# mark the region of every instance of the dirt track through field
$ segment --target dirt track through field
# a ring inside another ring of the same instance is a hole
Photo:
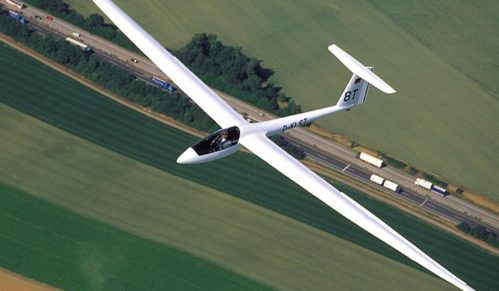
[[[0,290],[19,291],[23,291],[27,290],[32,291],[48,291],[61,290],[33,280],[11,272],[4,269],[0,269]]]

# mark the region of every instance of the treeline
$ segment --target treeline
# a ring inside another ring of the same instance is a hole
[[[270,138],[272,141],[282,148],[291,155],[297,159],[304,159],[306,155],[304,151],[298,146],[289,142],[287,139],[280,135],[275,135]]]
[[[489,231],[483,226],[482,225],[478,225],[474,227],[471,227],[468,223],[464,222],[462,222],[458,225],[458,229],[465,233],[469,234],[476,238],[486,242],[491,245],[496,247],[499,248],[499,241],[496,234]]]
[[[194,36],[188,44],[176,53],[177,57],[210,86],[214,87],[222,91],[238,97],[262,109],[276,114],[280,116],[284,116],[301,112],[300,106],[296,105],[293,100],[282,92],[282,88],[271,83],[267,80],[273,75],[273,70],[261,67],[261,61],[248,57],[242,53],[241,48],[226,46],[219,41],[215,35],[211,34],[201,33]]]
[[[125,70],[99,58],[94,54],[85,53],[78,47],[72,45],[62,39],[55,39],[50,36],[43,36],[29,29],[28,25],[23,25],[7,16],[6,12],[0,9],[0,31],[60,64],[80,74],[88,79],[134,103],[149,108],[155,112],[167,115],[191,127],[207,132],[218,130],[218,125],[184,94],[179,91],[168,93],[137,78]],[[297,158],[305,158],[302,150],[286,141],[281,136],[273,139],[288,152]]]
[[[130,40],[114,25],[104,23],[104,18],[98,14],[92,14],[87,17],[85,17],[74,10],[66,3],[61,0],[23,0],[27,3],[52,14],[57,17],[62,19],[89,32],[100,36],[132,51],[140,52]]]
[[[394,158],[388,154],[384,152],[380,152],[381,155],[383,159],[387,164],[392,166],[398,169],[404,169],[407,165],[407,164],[401,161]]]

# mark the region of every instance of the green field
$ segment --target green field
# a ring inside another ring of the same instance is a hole
[[[0,75],[0,102],[6,104],[66,131],[61,131],[2,105],[0,162],[5,166],[0,173],[0,180],[91,217],[110,223],[146,237],[180,247],[218,264],[272,286],[303,284],[310,282],[342,284],[348,289],[360,289],[366,284],[384,289],[398,289],[399,283],[409,287],[411,283],[398,279],[406,269],[399,264],[394,271],[390,259],[365,260],[374,253],[414,266],[391,249],[353,225],[295,186],[256,158],[243,153],[214,163],[190,167],[176,165],[174,161],[178,154],[196,139],[190,136],[149,119],[129,109],[122,107],[12,50],[0,47],[0,68],[11,73]],[[495,289],[498,259],[448,234],[433,228],[350,189],[341,189],[366,206],[452,271],[475,287]],[[273,213],[245,202],[225,216],[222,210],[228,208],[225,204],[213,209],[215,197],[228,197],[226,193],[295,219],[270,227],[273,221],[281,221],[285,218],[274,219]],[[247,218],[243,239],[235,226],[226,226],[212,219],[219,218],[231,225],[238,215]],[[183,228],[199,220],[217,225],[198,225],[198,229],[183,235]],[[219,247],[218,254],[202,248],[209,240]],[[310,261],[298,257],[299,249],[301,256],[312,258],[309,267],[299,265]],[[309,235],[301,235],[308,232],[289,227],[296,225],[311,231]],[[384,262],[375,268],[375,274],[370,273],[374,261]],[[205,210],[209,219],[200,219],[201,207]],[[183,216],[182,207],[188,207],[185,212],[193,214],[190,218]],[[328,281],[332,274],[338,274],[338,281]],[[168,233],[175,225],[182,230],[174,233]],[[351,282],[350,277],[360,274],[363,277]],[[270,217],[269,221],[256,220],[261,216]],[[166,229],[167,221],[175,218],[171,226]],[[384,284],[377,281],[380,276],[385,276]],[[410,268],[411,276],[421,274]],[[278,270],[275,266],[276,262],[283,262]],[[185,204],[173,204],[173,200],[181,201]],[[230,256],[230,250],[241,255]],[[372,274],[372,280],[365,278],[366,274]],[[282,234],[276,230],[282,229],[289,232]],[[245,164],[245,171],[241,171],[240,164]],[[212,232],[219,231],[218,235],[208,235]],[[182,234],[185,240],[176,241]],[[31,78],[22,78],[29,73]],[[17,63],[8,62],[15,58]],[[199,245],[192,245],[196,239]],[[267,261],[266,269],[262,266]]]
[[[473,190],[499,199],[499,182],[496,178],[499,162],[496,154],[499,150],[499,96],[497,81],[499,57],[495,49],[498,38],[496,31],[499,26],[499,1],[464,1],[442,0],[437,3],[426,1],[399,2],[394,0],[374,1],[369,0],[263,1],[147,1],[125,0],[118,3],[148,30],[166,45],[173,48],[180,48],[196,32],[214,32],[226,43],[243,47],[246,53],[264,60],[264,65],[276,70],[275,81],[308,110],[334,103],[350,75],[326,49],[330,43],[335,42],[367,64],[375,64],[377,72],[399,91],[397,95],[385,96],[373,89],[367,104],[353,111],[319,121],[324,126],[374,148],[386,151],[407,162],[442,175]],[[87,13],[98,10],[89,2],[69,0],[76,8]]]
[[[166,287],[170,290],[263,290],[265,287],[179,250],[135,236],[112,227],[78,215],[59,207],[50,204],[13,188],[0,184],[0,259],[0,265],[13,271],[66,290],[160,290]]]

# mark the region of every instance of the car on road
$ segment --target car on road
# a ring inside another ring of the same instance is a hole
[[[137,59],[131,58],[130,61],[134,63],[138,63],[139,61]]]

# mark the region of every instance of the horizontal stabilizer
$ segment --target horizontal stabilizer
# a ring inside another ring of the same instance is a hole
[[[369,83],[383,92],[388,94],[392,94],[396,92],[392,87],[385,82],[375,74],[367,67],[362,64],[340,48],[337,45],[333,44],[328,47],[330,52],[334,55],[353,73]]]

